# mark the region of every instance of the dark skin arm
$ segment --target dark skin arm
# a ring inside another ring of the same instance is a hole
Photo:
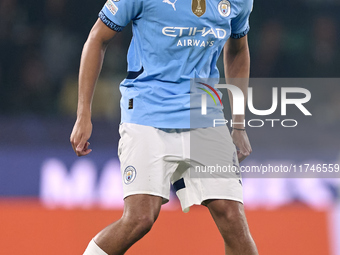
[[[235,85],[241,89],[244,95],[245,99],[244,105],[246,105],[247,98],[248,82],[249,75],[250,71],[250,57],[249,53],[248,40],[247,36],[237,39],[230,38],[226,43],[224,47],[224,64],[226,80],[229,84]],[[234,129],[231,134],[234,144],[239,148],[238,155],[239,162],[243,161],[252,151],[251,147],[246,131],[242,131]],[[233,122],[243,123],[245,117],[244,115],[232,115]],[[233,128],[243,129],[245,128],[243,124],[233,124]],[[230,104],[232,110],[232,105],[233,99],[231,93],[229,93]]]
[[[94,25],[83,48],[81,59],[79,75],[78,100],[77,119],[74,126],[70,139],[73,149],[78,156],[84,156],[89,154],[92,150],[88,148],[89,144],[88,140],[90,137],[92,132],[91,111],[91,105],[96,83],[101,70],[106,49],[108,44],[117,33],[106,26],[99,18]]]

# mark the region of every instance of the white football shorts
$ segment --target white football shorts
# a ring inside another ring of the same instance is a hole
[[[120,159],[124,193],[124,198],[136,194],[148,194],[163,197],[163,203],[169,202],[171,182],[180,201],[183,212],[189,211],[190,206],[203,204],[207,199],[225,199],[237,201],[243,203],[242,184],[236,150],[227,126],[191,129],[160,129],[148,126],[129,123],[121,123],[119,130],[121,137],[118,148],[118,155]]]

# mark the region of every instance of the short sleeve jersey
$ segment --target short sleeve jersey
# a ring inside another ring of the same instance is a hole
[[[122,30],[131,20],[132,22],[133,35],[128,52],[128,75],[120,85],[121,97],[121,122],[140,124],[160,128],[190,128],[190,116],[195,113],[201,115],[201,108],[190,103],[190,99],[193,92],[190,85],[190,80],[194,78],[220,78],[216,63],[225,43],[229,37],[240,38],[246,35],[249,30],[249,17],[254,0],[108,0],[99,14],[99,18],[110,28],[118,32]],[[212,118],[223,118],[222,106],[218,107],[208,107],[208,115]],[[196,93],[204,93],[203,90],[197,90]],[[201,127],[208,126],[202,123]]]

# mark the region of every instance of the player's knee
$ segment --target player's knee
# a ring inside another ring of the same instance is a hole
[[[141,233],[145,233],[145,234],[150,231],[154,223],[154,219],[152,217],[144,215],[144,216],[139,217],[137,221],[137,225]]]
[[[240,227],[246,224],[244,212],[243,207],[235,202],[231,205],[231,203],[224,203],[222,200],[221,203],[217,204],[211,208],[210,209],[214,217],[217,221],[222,223],[226,228],[231,228],[235,227],[240,226]]]
[[[222,213],[218,216],[220,219],[221,224],[224,229],[227,230],[231,230],[229,231],[235,232],[236,229],[239,228],[243,229],[242,224],[243,226],[243,222],[242,218],[239,213],[232,210],[226,210],[223,215],[223,213]]]
[[[139,214],[132,216],[128,217],[124,217],[123,219],[127,224],[131,224],[132,225],[135,232],[141,235],[143,235],[149,232],[151,229],[155,221],[153,216],[149,215],[145,215],[147,214],[137,215]]]

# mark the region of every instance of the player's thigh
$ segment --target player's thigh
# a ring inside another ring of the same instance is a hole
[[[228,129],[225,125],[219,127],[199,128],[192,131],[188,140],[190,151],[190,158],[193,168],[190,176],[196,178],[240,178],[239,167],[239,163],[237,159],[237,154],[236,149]]]
[[[167,137],[170,135],[153,127],[146,126],[129,123],[123,123],[120,127],[121,140],[120,138],[118,153],[120,161],[123,183],[124,199],[131,195],[141,194],[145,194],[163,197],[163,203],[168,202],[170,195],[170,178],[171,174],[176,168],[178,164],[176,160],[171,162],[164,159],[168,156],[172,154],[172,151],[169,152],[169,148],[178,147],[168,143],[168,140],[173,141]]]

